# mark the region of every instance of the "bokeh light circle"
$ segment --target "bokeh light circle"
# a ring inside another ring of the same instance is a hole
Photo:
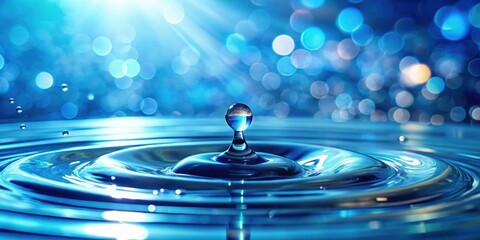
[[[51,74],[47,72],[41,72],[39,73],[38,73],[35,79],[36,86],[41,89],[47,89],[53,86],[54,80]]]
[[[358,45],[361,46],[365,46],[369,44],[373,39],[374,35],[373,29],[368,25],[366,24],[364,24],[352,32],[351,35],[352,40]]]
[[[445,88],[445,82],[439,77],[431,77],[426,84],[426,86],[427,90],[434,94],[440,94]]]
[[[169,1],[168,4],[164,5],[163,12],[163,16],[166,21],[171,24],[178,24],[184,20],[185,14],[183,6],[178,2],[173,1]]]
[[[320,28],[316,27],[310,27],[301,33],[301,42],[304,47],[309,50],[316,50],[320,49],[323,45],[326,39],[326,37],[324,33]]]
[[[273,40],[272,47],[275,53],[277,53],[279,55],[285,56],[290,54],[294,49],[295,48],[295,44],[293,38],[288,35],[279,35]]]
[[[97,54],[99,56],[105,56],[109,54],[111,52],[112,48],[112,44],[109,38],[102,36],[98,36],[100,37],[95,38],[92,43],[92,49],[96,55]]]
[[[358,29],[363,23],[364,19],[363,15],[358,9],[354,8],[346,8],[341,11],[337,17],[336,23],[338,28],[342,31],[348,33],[350,33]]]

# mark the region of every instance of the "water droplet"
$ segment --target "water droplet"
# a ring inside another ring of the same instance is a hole
[[[253,119],[253,115],[251,109],[246,105],[241,103],[238,103],[231,105],[227,111],[225,117],[228,124],[234,131],[243,131],[247,129],[251,123]]]
[[[26,124],[21,124],[20,127],[21,131],[22,130],[26,129]]]
[[[111,176],[111,180],[115,180],[117,178],[115,176]]]
[[[399,136],[398,140],[400,141],[398,142],[403,142],[407,141],[407,138],[405,136],[401,135],[402,136]]]
[[[148,206],[148,211],[151,212],[155,212],[156,208],[155,205],[151,204]]]
[[[69,135],[69,131],[68,130],[64,130],[63,132],[62,130],[62,136],[68,136]],[[116,179],[114,178],[116,177],[112,176],[112,180]]]
[[[66,83],[62,83],[61,88],[63,89],[61,90],[65,92],[69,90],[68,85]]]
[[[158,195],[159,191],[158,193],[158,190],[153,190],[152,193],[154,195]]]
[[[16,112],[18,113],[22,113],[23,112],[23,108],[21,106],[17,106],[16,108]]]
[[[176,189],[175,192],[176,195],[179,195],[183,192],[179,189]]]
[[[165,191],[162,187],[160,190],[161,194],[162,193]]]
[[[10,98],[9,101],[10,104],[14,104],[15,101],[14,98]]]

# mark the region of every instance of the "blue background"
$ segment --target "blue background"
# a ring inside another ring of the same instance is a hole
[[[412,121],[435,125],[451,122],[475,123],[480,120],[480,4],[474,1],[444,1],[432,0],[410,1],[369,0],[331,1],[324,0],[178,1],[130,1],[126,0],[58,1],[0,1],[0,119],[5,122],[64,119],[77,119],[119,116],[222,117],[230,103],[241,102],[248,104],[256,115],[284,118],[303,117],[345,121],[356,119],[375,122],[390,121],[402,124]]]

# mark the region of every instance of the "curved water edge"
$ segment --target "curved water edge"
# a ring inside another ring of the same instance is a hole
[[[480,171],[479,129],[466,126],[430,127],[412,124],[404,125],[323,122],[310,119],[280,120],[259,118],[246,132],[250,147],[261,154],[272,154],[296,161],[304,170],[300,176],[271,179],[222,179],[184,175],[170,171],[175,163],[194,154],[211,153],[210,157],[226,149],[231,139],[231,130],[223,124],[224,120],[125,118],[111,119],[29,123],[28,131],[21,130],[14,124],[0,124],[1,140],[0,157],[0,229],[11,235],[22,233],[87,238],[124,237],[128,238],[163,237],[185,237],[188,233],[211,239],[248,232],[250,238],[299,236],[334,236],[339,233],[338,238],[387,236],[393,233],[411,236],[439,236],[446,233],[473,236],[478,233],[479,195],[478,182]],[[64,129],[69,129],[70,136],[61,136]],[[243,228],[236,227],[241,221]]]

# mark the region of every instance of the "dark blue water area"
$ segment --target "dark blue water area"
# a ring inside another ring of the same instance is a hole
[[[442,238],[455,236],[464,239],[472,239],[479,235],[479,209],[480,129],[468,126],[446,125],[439,127],[410,124],[400,125],[356,122],[338,123],[299,118],[284,120],[259,117],[244,133],[250,148],[272,165],[239,165],[232,168],[224,162],[221,168],[211,169],[217,155],[229,148],[232,138],[232,130],[219,119],[182,119],[128,118],[35,122],[27,123],[28,128],[21,130],[16,123],[0,125],[0,235],[9,238],[27,237],[31,238],[132,239],[266,239],[304,239],[311,238],[346,239],[395,237],[402,238]],[[302,170],[291,175],[277,175],[269,177],[275,167],[281,169],[286,165],[278,164],[277,159],[288,159]],[[174,171],[181,163],[192,160],[201,173]],[[241,177],[210,173],[210,171],[243,171]],[[255,175],[260,168],[262,178]],[[67,129],[68,135],[62,134]]]

